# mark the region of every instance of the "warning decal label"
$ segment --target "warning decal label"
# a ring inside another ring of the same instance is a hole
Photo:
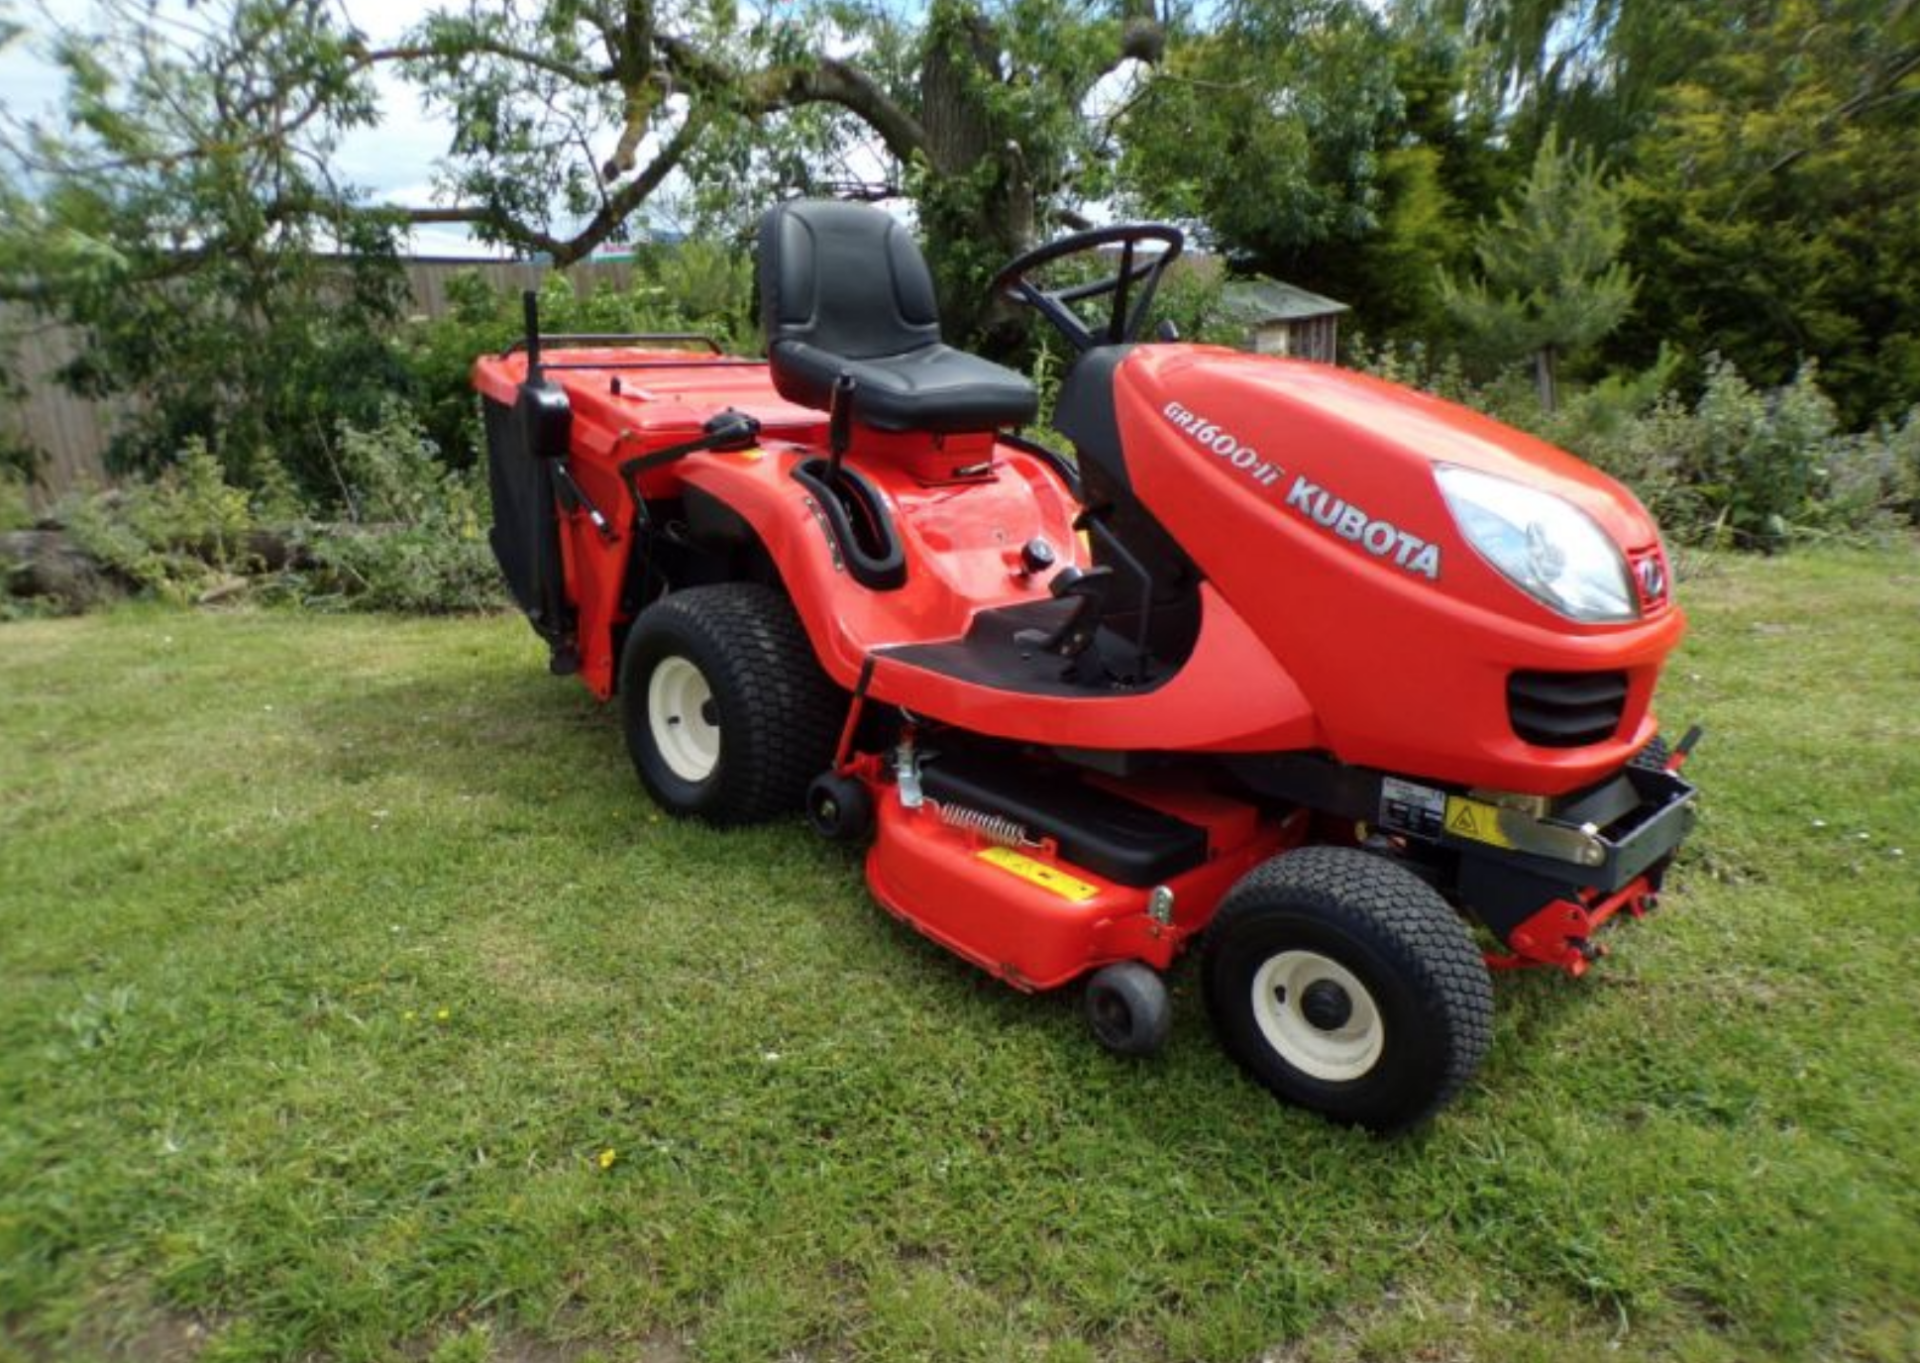
[[[1445,828],[1447,832],[1457,837],[1510,849],[1514,845],[1499,825],[1499,810],[1493,805],[1453,795],[1446,800]]]
[[[1099,894],[1098,888],[1055,867],[1003,846],[994,846],[983,849],[976,854],[980,859],[1011,873],[1062,898],[1078,903],[1093,899]]]

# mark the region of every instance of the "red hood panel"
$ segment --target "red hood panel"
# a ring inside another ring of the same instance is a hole
[[[1565,789],[1613,768],[1652,733],[1646,718],[1655,676],[1683,630],[1679,612],[1663,600],[1640,621],[1607,625],[1582,624],[1557,614],[1506,580],[1463,539],[1432,473],[1435,462],[1466,466],[1560,495],[1586,511],[1625,550],[1657,547],[1658,530],[1638,501],[1619,484],[1566,453],[1466,409],[1334,367],[1212,348],[1142,346],[1115,370],[1115,406],[1127,476],[1135,492],[1299,684],[1338,756],[1349,762],[1509,789]],[[1518,739],[1507,715],[1507,679],[1514,671],[1585,672],[1627,672],[1632,694],[1613,740],[1577,749],[1541,749]]]

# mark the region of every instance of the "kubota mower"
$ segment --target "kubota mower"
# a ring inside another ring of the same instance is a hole
[[[617,702],[641,783],[664,810],[726,824],[804,811],[821,834],[863,842],[873,897],[914,928],[1023,991],[1082,982],[1095,1037],[1122,1055],[1153,1053],[1169,1034],[1164,972],[1197,940],[1204,997],[1225,1049],[1278,1097],[1342,1120],[1392,1130],[1430,1115],[1466,1082],[1490,1042],[1490,967],[1589,968],[1607,920],[1648,910],[1692,819],[1693,789],[1677,772],[1695,735],[1666,750],[1649,709],[1660,668],[1684,630],[1656,527],[1632,494],[1570,456],[1467,410],[1335,367],[1143,337],[1156,286],[1183,246],[1171,227],[1126,225],[1070,236],[1009,263],[995,291],[1034,307],[1074,348],[1052,423],[1074,445],[1071,458],[1015,432],[1036,416],[1036,391],[1021,375],[943,344],[930,274],[905,227],[865,206],[796,201],[765,218],[757,262],[768,359],[735,358],[690,337],[540,336],[530,299],[526,341],[479,361],[501,568],[560,672]],[[1081,283],[1050,285],[1070,255]]]

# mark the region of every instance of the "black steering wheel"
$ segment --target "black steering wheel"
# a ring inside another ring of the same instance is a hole
[[[1184,233],[1169,224],[1138,223],[1117,225],[1071,234],[1026,252],[1007,264],[994,278],[989,292],[1035,307],[1080,353],[1102,344],[1117,344],[1135,339],[1144,325],[1161,276],[1184,249]],[[1037,271],[1069,256],[1111,245],[1121,246],[1119,269],[1105,278],[1060,290],[1046,291],[1029,277]],[[1097,334],[1072,310],[1070,304],[1110,294],[1112,298],[1107,325]],[[1165,250],[1140,256],[1135,250],[1142,242],[1161,242]]]

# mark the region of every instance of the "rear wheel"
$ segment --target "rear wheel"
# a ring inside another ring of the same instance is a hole
[[[1253,1077],[1285,1101],[1377,1131],[1395,1131],[1423,1120],[1452,1098],[1476,1069],[1491,1039],[1492,992],[1488,971],[1465,926],[1442,897],[1411,871],[1373,854],[1348,848],[1312,847],[1279,856],[1248,873],[1229,893],[1209,930],[1202,969],[1208,1007],[1225,1048]]]
[[[752,823],[800,808],[809,779],[831,761],[844,701],[819,666],[791,604],[776,590],[759,584],[731,583],[679,591],[646,608],[634,622],[623,653],[620,685],[623,728],[638,775],[651,797],[667,812],[723,824]]]

